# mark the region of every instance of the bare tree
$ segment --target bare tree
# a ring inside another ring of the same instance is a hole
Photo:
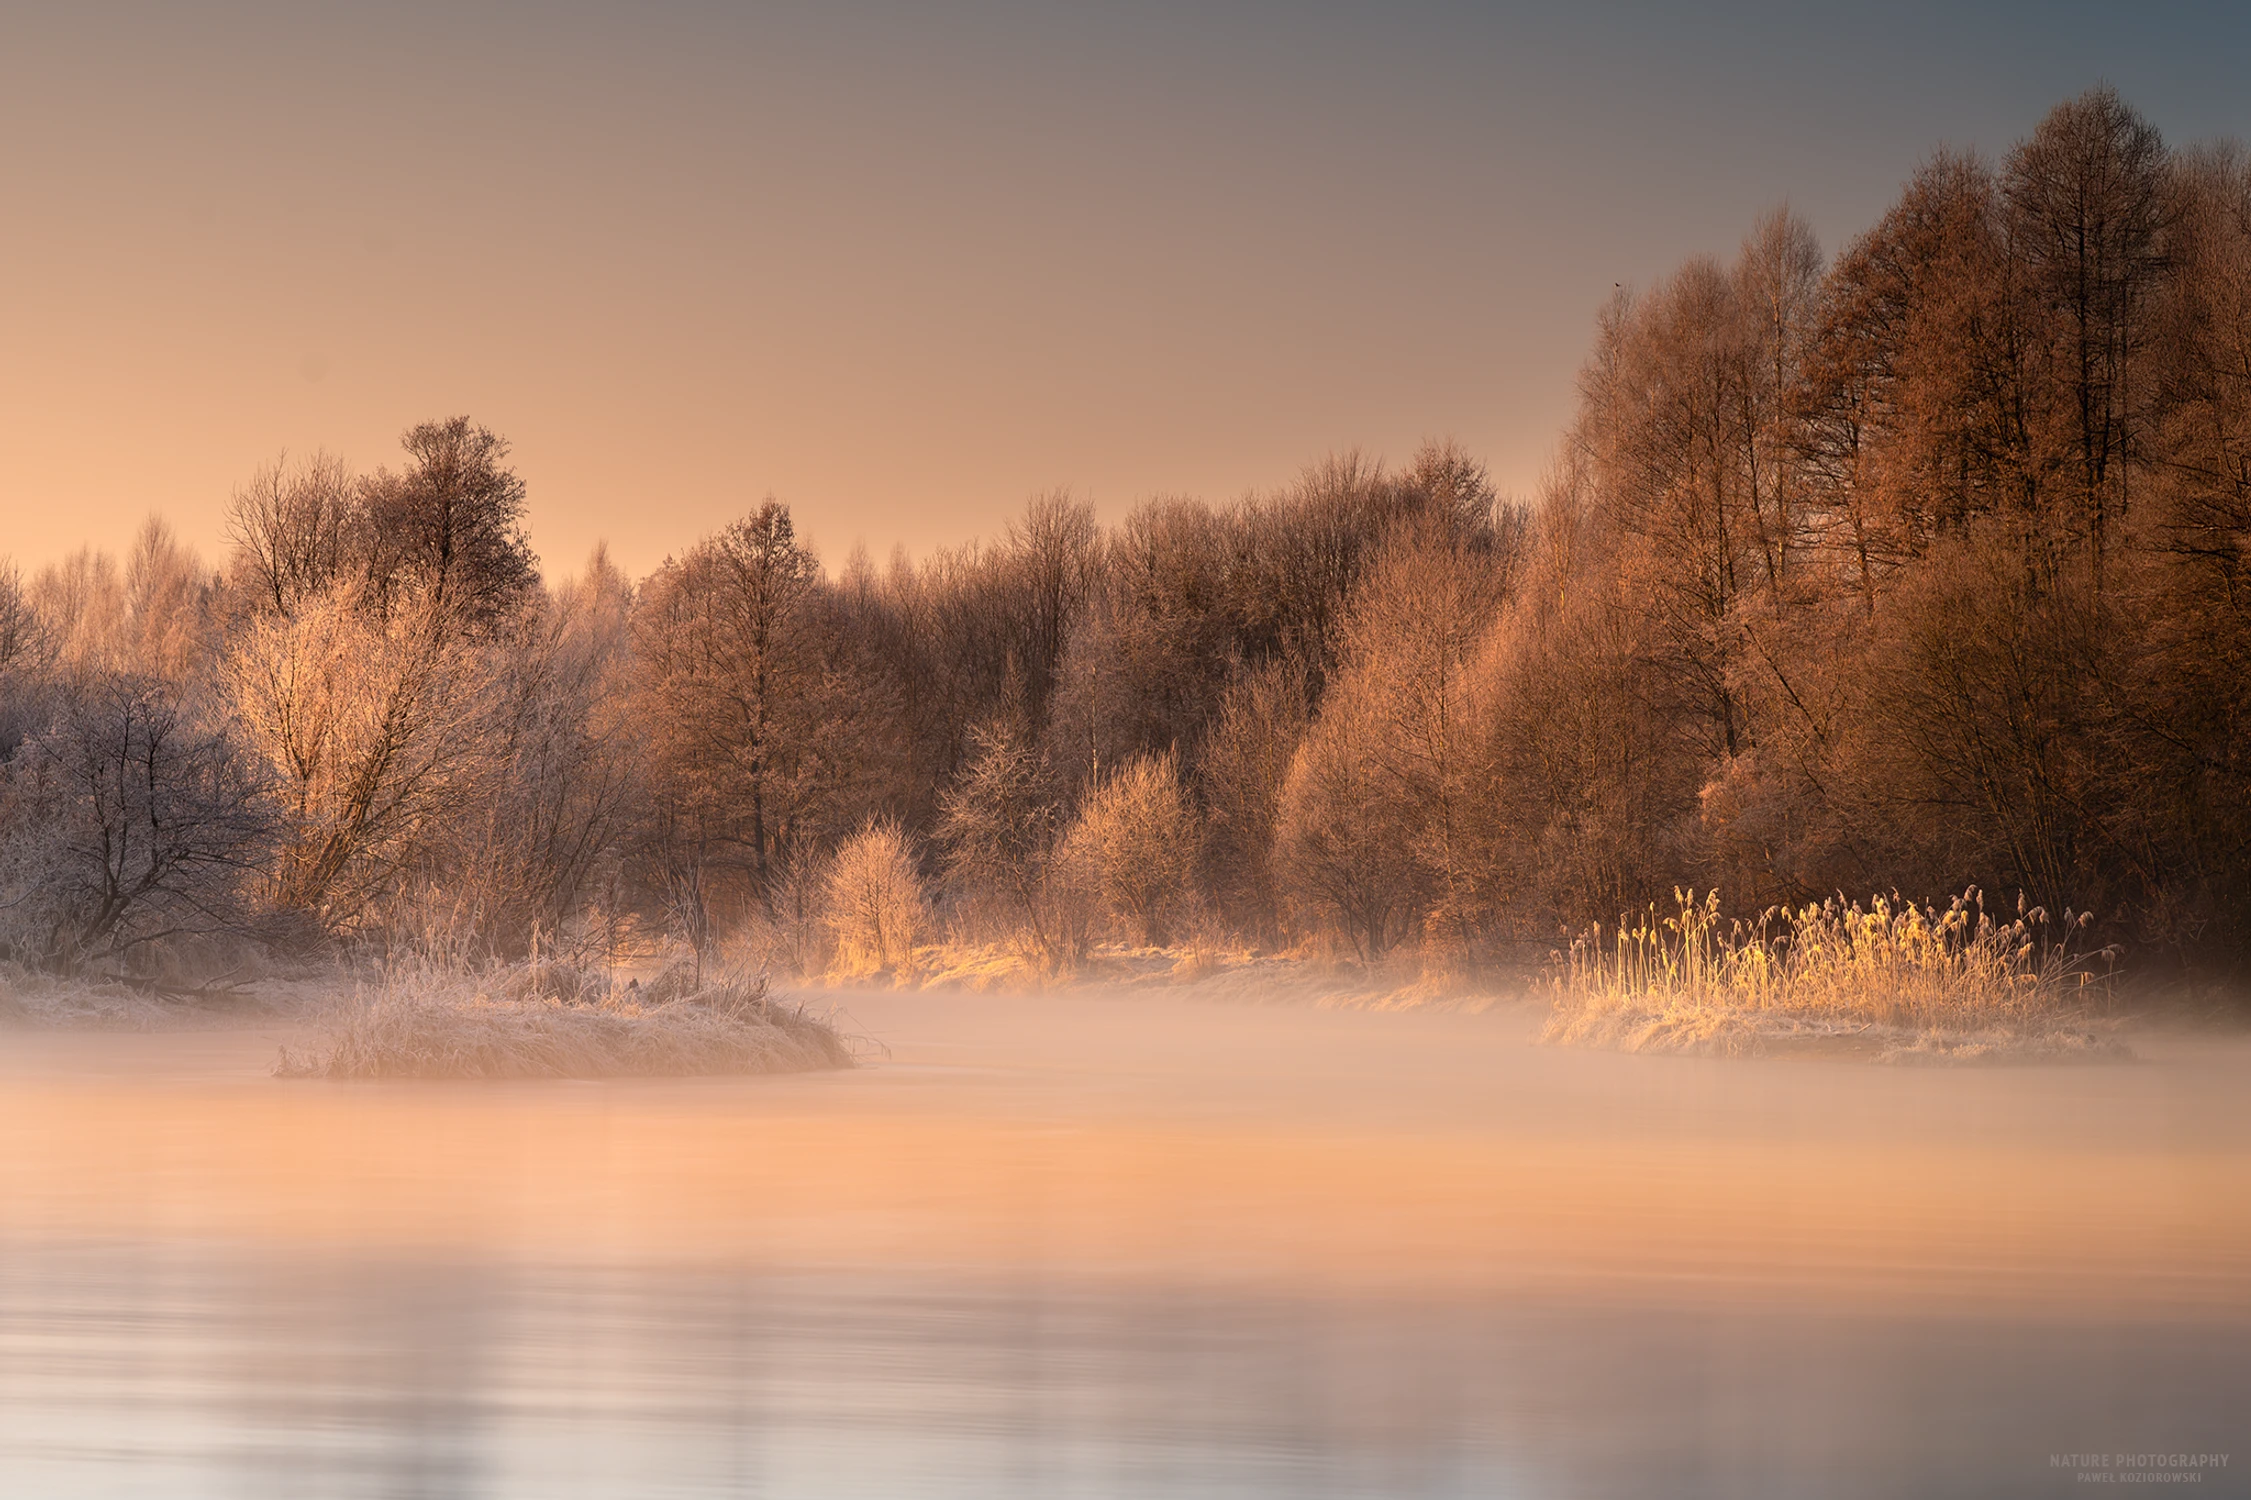
[[[2164,267],[2167,153],[2158,131],[2105,86],[2058,106],[2009,158],[2005,189],[2013,247],[2024,261],[2026,286],[2046,327],[2034,354],[2047,362],[2044,444],[2079,510],[2090,584],[2100,594],[2113,533],[2127,507],[2130,460],[2139,454],[2159,387],[2146,371],[2151,308]]]
[[[1409,931],[1427,895],[1423,869],[1410,848],[1414,830],[1412,811],[1378,766],[1383,727],[1368,697],[1339,689],[1324,700],[1324,711],[1295,754],[1280,802],[1276,833],[1278,861],[1286,887],[1313,911],[1331,920],[1363,962],[1378,960]]]
[[[496,654],[490,751],[461,768],[477,775],[484,789],[465,820],[441,829],[431,856],[449,889],[469,895],[481,943],[509,957],[564,940],[606,863],[616,854],[634,812],[638,788],[629,702],[631,586],[598,547],[584,573],[531,613],[514,640]]]
[[[1465,959],[1475,963],[1476,933],[1491,913],[1495,892],[1480,859],[1476,822],[1484,802],[1479,751],[1479,682],[1472,669],[1509,589],[1510,577],[1490,556],[1468,551],[1449,538],[1400,538],[1391,545],[1355,592],[1344,632],[1343,656],[1348,668],[1324,708],[1350,697],[1350,712],[1365,724],[1362,748],[1383,790],[1382,806],[1406,818],[1394,834],[1424,871],[1407,898],[1425,893],[1428,904],[1413,915],[1459,944]]]
[[[1585,477],[1568,465],[1557,472],[1538,512],[1534,561],[1510,608],[1479,654],[1473,698],[1483,718],[1479,810],[1469,829],[1484,848],[1478,860],[1497,905],[1516,910],[1520,927],[1551,939],[1558,927],[1605,921],[1683,882],[1687,873],[1681,833],[1692,824],[1709,761],[1697,716],[1683,711],[1661,654],[1651,648],[1649,615],[1632,596],[1598,509],[1585,499]]]
[[[1196,776],[1205,807],[1203,881],[1219,909],[1244,931],[1271,940],[1281,936],[1281,882],[1276,862],[1276,832],[1282,796],[1293,760],[1307,729],[1306,690],[1292,663],[1280,658],[1243,674],[1229,687],[1201,749]]]
[[[124,569],[125,653],[131,669],[181,681],[204,670],[215,644],[211,606],[212,582],[199,560],[158,516],[151,515],[139,530]]]
[[[369,541],[366,560],[367,604],[382,614],[396,609],[419,610],[427,622],[488,634],[532,599],[538,583],[537,562],[524,529],[525,483],[505,464],[510,445],[492,431],[459,416],[410,428],[401,439],[410,461],[401,472],[380,471],[364,482],[361,499]]]
[[[237,582],[257,607],[286,615],[334,586],[363,559],[372,542],[363,493],[341,458],[319,451],[293,463],[286,454],[258,470],[231,498],[226,533],[234,545]]]
[[[1066,492],[1057,491],[1030,501],[1023,516],[1009,528],[1005,555],[1019,584],[1015,594],[1021,712],[1035,733],[1045,729],[1055,678],[1071,630],[1084,611],[1091,592],[1098,534],[1091,507],[1071,501]]]
[[[1095,786],[1086,797],[1067,836],[1063,856],[1079,865],[1111,914],[1131,925],[1140,942],[1151,947],[1167,945],[1192,888],[1198,853],[1199,829],[1180,785],[1177,757],[1169,753],[1137,756]]]
[[[803,811],[823,772],[815,746],[817,734],[847,727],[824,709],[845,706],[828,700],[815,644],[817,563],[798,543],[787,507],[772,500],[660,570],[646,585],[636,620],[636,647],[648,673],[644,722],[658,748],[660,796],[676,817],[699,828],[694,847],[737,850],[754,899],[769,899],[787,823]]]
[[[120,668],[127,660],[127,606],[124,586],[115,559],[105,552],[84,548],[40,570],[31,584],[30,598],[40,618],[57,666],[68,673],[83,673]]]
[[[179,936],[245,928],[249,920],[249,892],[271,848],[272,822],[259,771],[221,729],[195,723],[174,689],[154,678],[112,673],[81,685],[54,726],[31,741],[0,781],[0,912],[24,957],[66,972],[90,961],[129,958],[144,947]]]
[[[959,886],[996,893],[1029,932],[1049,967],[1060,967],[1070,955],[1068,938],[1051,911],[1049,883],[1058,843],[1058,810],[1052,796],[1051,768],[1044,756],[1021,730],[1004,721],[975,731],[971,758],[942,801],[939,831],[946,849],[948,874]]]
[[[1060,668],[1050,735],[1055,759],[1067,783],[1077,787],[1137,754],[1193,750],[1240,660],[1237,624],[1230,614],[1228,521],[1201,504],[1172,498],[1137,506],[1104,541],[1099,580],[1087,609],[1072,631]]]
[[[0,674],[42,672],[51,665],[51,642],[43,622],[27,596],[20,572],[11,561],[0,557]]]
[[[433,619],[445,606],[427,595],[408,609],[401,600],[384,616],[367,607],[357,585],[345,585],[312,599],[292,615],[252,619],[240,631],[222,666],[227,695],[249,744],[270,768],[287,830],[271,875],[273,901],[335,924],[357,921],[377,899],[395,891],[402,872],[428,851],[430,835],[474,802],[483,786],[478,770],[495,746],[495,661]]]
[[[53,691],[51,676],[55,663],[54,639],[31,599],[13,562],[0,558],[0,765],[11,758],[26,738],[45,726],[50,716]]]

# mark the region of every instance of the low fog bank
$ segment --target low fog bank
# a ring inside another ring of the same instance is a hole
[[[359,1249],[440,1244],[461,1253],[541,1260],[732,1260],[807,1266],[934,1266],[1456,1292],[1565,1285],[1605,1297],[1803,1297],[1905,1306],[2127,1307],[2234,1317],[2251,1304],[2251,1041],[2153,1032],[2140,1064],[2102,1068],[1884,1071],[1816,1060],[1761,1065],[1538,1047],[1536,1007],[1397,1013],[1220,1004],[1136,991],[1022,995],[868,990],[837,993],[840,1025],[882,1044],[867,1067],[786,1077],[507,1085],[277,1086],[265,1074],[284,1029],[157,1035],[14,1032],[0,1053],[0,1226],[8,1235],[231,1239]]]

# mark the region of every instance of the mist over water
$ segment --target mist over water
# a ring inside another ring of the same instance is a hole
[[[2233,1451],[2192,1493],[2246,1493],[2244,1391],[2251,1387],[2251,1054],[2240,1041],[2154,1039],[2141,1066],[1963,1071],[1588,1055],[1531,1047],[1522,1015],[1328,1013],[1127,995],[1010,998],[867,993],[846,1005],[891,1057],[848,1075],[718,1081],[437,1086],[282,1083],[263,1076],[273,1038],[241,1033],[4,1036],[0,1065],[0,1494],[49,1496],[1090,1495],[2041,1495],[2083,1492],[2051,1454]]]

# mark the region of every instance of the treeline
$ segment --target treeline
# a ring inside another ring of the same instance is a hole
[[[1235,505],[1154,500],[1107,529],[1063,495],[1035,500],[1002,538],[914,562],[822,568],[773,501],[633,581],[598,554],[567,584],[542,583],[504,442],[463,418],[413,429],[400,469],[357,476],[329,458],[273,465],[235,495],[226,563],[208,571],[152,521],[122,563],[88,552],[27,579],[0,568],[0,941],[20,963],[135,966],[200,945],[353,943],[499,956],[677,940],[704,954],[736,944],[783,968],[898,965],[922,938],[1012,942],[1045,965],[1068,966],[1097,941],[1242,940],[1376,957],[1404,945],[1472,970],[1688,885],[1720,888],[1733,907],[1879,889],[1933,896],[1969,885],[2084,910],[2153,964],[2241,962],[2251,926],[2251,165],[2235,147],[2175,151],[2111,93],[2063,104],[2000,164],[1943,153],[1833,263],[1787,212],[1760,222],[1730,265],[1702,259],[1605,309],[1563,457],[1533,504],[1501,502],[1474,458],[1436,444],[1397,470],[1346,455]]]

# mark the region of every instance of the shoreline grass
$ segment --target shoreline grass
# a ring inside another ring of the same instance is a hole
[[[303,1008],[297,982],[208,983],[199,985],[158,984],[105,974],[54,975],[0,959],[0,1026],[32,1029],[142,1032],[199,1030],[286,1015]]]
[[[2021,904],[2013,920],[1992,917],[1974,887],[1942,907],[1890,897],[1771,908],[1752,922],[1722,917],[1717,893],[1676,892],[1671,915],[1652,908],[1604,933],[1599,925],[1574,943],[1550,980],[1553,1004],[1541,1040],[1552,1044],[1714,1056],[1801,1054],[1856,1055],[1903,1063],[2125,1060],[2132,1053],[2106,1035],[2112,950],[2079,954],[2069,944],[2088,919],[2067,911],[2060,922]]]

